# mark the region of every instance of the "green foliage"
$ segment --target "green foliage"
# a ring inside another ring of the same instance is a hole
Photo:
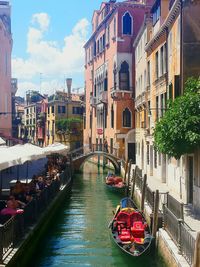
[[[195,148],[200,147],[200,78],[196,79],[192,77],[188,79],[185,85],[184,95],[176,98],[173,102],[171,100],[168,104],[168,108],[165,114],[156,125],[154,132],[154,144],[157,150],[162,153],[166,154],[177,159],[181,157],[184,154],[193,152]]]
[[[74,129],[75,124],[78,125],[76,124],[80,124],[82,123],[82,119],[78,118],[62,118],[64,119],[60,119],[56,121],[56,127],[57,131],[68,132],[66,131],[71,131],[72,129],[73,127]]]

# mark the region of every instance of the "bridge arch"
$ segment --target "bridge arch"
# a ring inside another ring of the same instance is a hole
[[[78,171],[83,163],[88,159],[95,156],[103,156],[107,159],[113,164],[115,171],[116,174],[119,174],[120,172],[120,160],[118,158],[111,154],[107,153],[103,151],[93,151],[95,152],[90,152],[86,154],[84,154],[76,158],[72,158],[73,167],[75,171]]]

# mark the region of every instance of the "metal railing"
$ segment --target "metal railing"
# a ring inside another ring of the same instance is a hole
[[[150,189],[148,185],[146,188],[145,195],[145,200],[151,208],[152,212],[153,212],[154,207],[155,193],[155,192]]]
[[[184,220],[183,207],[183,203],[181,203],[175,199],[175,198],[168,194],[167,195],[167,206],[170,211],[173,212],[174,215],[178,218]]]
[[[195,246],[195,238],[190,234],[191,229],[186,225],[182,219],[178,219],[169,208],[165,205],[163,205],[163,226],[164,228],[168,233],[176,245],[178,246],[179,254],[183,255],[183,256],[190,265],[192,265],[193,261]]]
[[[27,232],[30,226],[32,225],[39,219],[43,212],[55,197],[63,184],[67,184],[71,175],[69,163],[66,168],[60,175],[60,179],[57,180],[53,180],[51,184],[46,188],[38,195],[34,197],[32,201],[31,201],[25,206],[23,214],[18,214],[14,216],[7,220],[4,224],[0,224],[0,263],[3,263],[4,258],[9,255],[8,251],[12,251],[15,246],[24,236],[25,232]]]
[[[190,234],[192,233],[188,232],[192,230],[187,228],[185,224],[181,224],[181,236],[180,245],[181,253],[190,265],[192,265],[194,258],[195,242],[195,238]]]
[[[172,240],[177,244],[175,245],[179,245],[180,240],[179,235],[179,221],[175,215],[165,206],[167,205],[163,205],[163,224],[164,228],[168,233],[171,236]]]

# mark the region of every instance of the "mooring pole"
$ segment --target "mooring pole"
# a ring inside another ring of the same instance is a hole
[[[135,187],[135,181],[136,177],[135,179],[136,173],[136,169],[137,165],[134,170],[133,168],[132,175],[132,181],[131,194],[131,199],[133,199]]]
[[[156,239],[156,235],[158,226],[158,219],[159,203],[159,190],[156,190],[155,195],[154,209],[153,218],[152,234],[154,238],[155,237]]]
[[[126,196],[130,195],[129,194],[130,179],[130,175],[132,163],[132,159],[129,160],[128,173],[128,178],[126,192]]]
[[[147,180],[147,176],[148,175],[144,174],[143,182],[142,189],[141,204],[141,211],[144,211],[144,206],[145,196],[146,188]]]
[[[126,176],[128,168],[128,159],[126,162],[125,168],[124,181],[125,183],[126,181]]]

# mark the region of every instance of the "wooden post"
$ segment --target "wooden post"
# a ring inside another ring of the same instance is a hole
[[[125,168],[124,181],[125,183],[126,181],[126,177],[128,166],[128,159],[126,162]]]
[[[159,203],[159,190],[156,190],[155,195],[154,209],[153,218],[152,234],[154,238],[155,237],[156,239],[156,235],[158,224],[158,219]]]
[[[132,159],[129,160],[128,173],[128,178],[126,192],[126,196],[130,195],[129,194],[129,190],[130,180],[130,174],[132,162]]]
[[[198,231],[196,240],[195,244],[194,259],[193,263],[193,267],[199,267],[200,265],[200,231],[199,233]]]
[[[133,172],[132,172],[132,190],[131,190],[131,199],[133,199],[133,196],[134,196],[134,190],[135,190],[135,175],[136,175],[136,167],[135,170],[133,170]],[[137,166],[136,166],[137,167]]]
[[[145,194],[147,181],[147,176],[145,173],[143,180],[142,190],[141,203],[141,211],[145,210],[144,209]]]

